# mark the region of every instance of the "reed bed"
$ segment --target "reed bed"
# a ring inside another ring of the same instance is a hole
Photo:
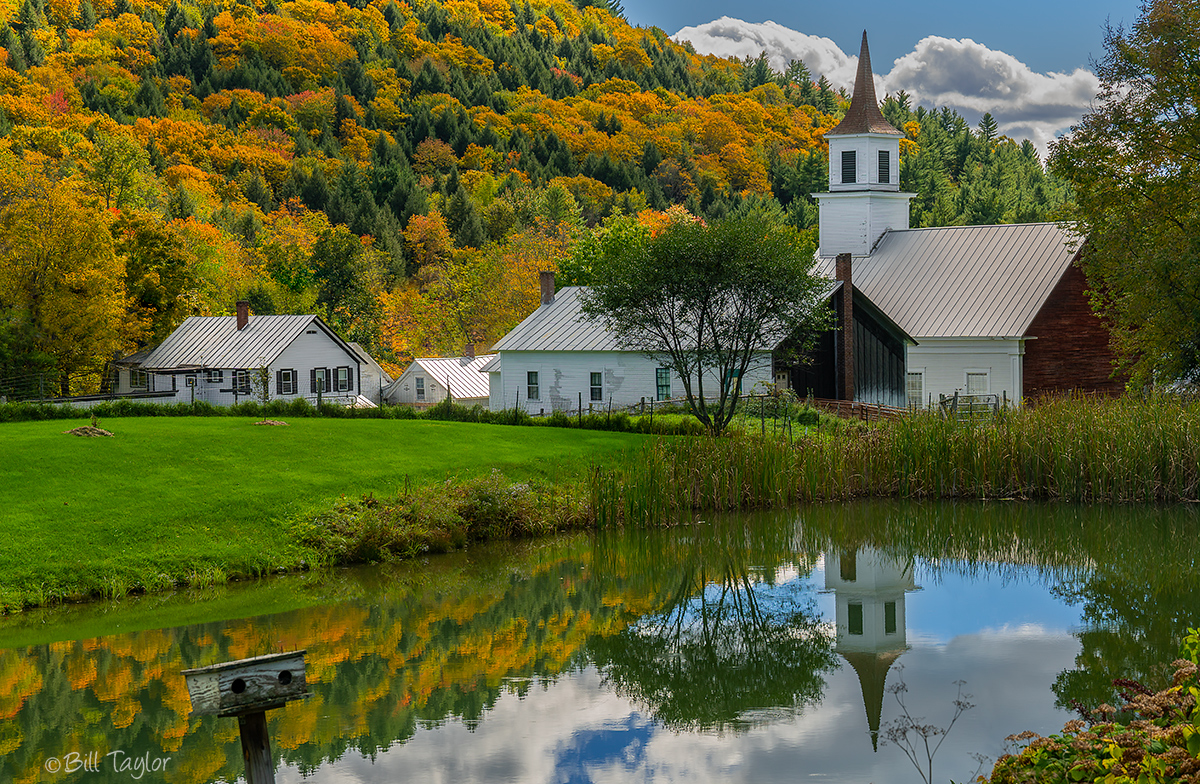
[[[957,421],[926,412],[883,422],[865,431],[844,431],[835,437],[807,436],[794,441],[748,436],[662,440],[648,443],[616,469],[594,472],[591,491],[594,511],[600,526],[626,521],[661,524],[698,510],[728,511],[778,507],[803,502],[875,497],[1065,500],[1092,503],[1178,502],[1200,500],[1200,403],[1165,396],[1127,397],[1116,399],[1069,397],[1047,400],[1034,407],[1004,411],[987,420]]]

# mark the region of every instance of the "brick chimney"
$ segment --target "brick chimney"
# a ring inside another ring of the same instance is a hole
[[[249,302],[245,300],[239,300],[236,304],[237,330],[240,331],[245,328],[248,324],[250,316],[249,309]]]
[[[852,255],[848,253],[837,254],[835,274],[837,280],[842,282],[840,294],[840,318],[837,326],[838,332],[836,365],[837,371],[837,386],[839,399],[850,401],[855,400],[854,355],[853,289],[852,278]]]
[[[539,275],[541,294],[541,304],[546,305],[553,304],[555,297],[555,275],[554,271],[540,271]]]
[[[464,351],[464,357],[471,360],[475,359],[476,356],[475,351],[475,345],[472,341],[465,344]]]

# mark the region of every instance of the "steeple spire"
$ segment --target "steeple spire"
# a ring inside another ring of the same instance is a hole
[[[866,32],[864,29],[858,64],[857,75],[850,107],[842,121],[833,129],[827,132],[824,136],[872,133],[903,135],[900,131],[890,124],[880,112],[875,92]]]

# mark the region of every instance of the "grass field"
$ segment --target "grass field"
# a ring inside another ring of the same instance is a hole
[[[74,423],[60,421],[13,423],[0,426],[0,592],[0,610],[86,596],[119,596],[136,589],[157,590],[179,583],[203,585],[235,577],[301,567],[306,551],[288,538],[284,517],[331,504],[341,496],[394,495],[407,484],[481,474],[497,468],[512,480],[573,478],[594,462],[603,462],[642,442],[642,437],[616,433],[404,420],[292,419],[287,427],[254,426],[252,418],[127,418],[100,421],[115,438],[81,438],[61,434]]]

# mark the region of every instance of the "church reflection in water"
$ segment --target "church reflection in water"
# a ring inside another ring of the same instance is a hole
[[[837,643],[835,649],[855,670],[859,677],[873,749],[877,747],[887,674],[892,665],[908,648],[906,637],[905,598],[907,592],[916,590],[911,559],[897,559],[870,546],[828,552],[825,557],[825,591],[835,594]]]

